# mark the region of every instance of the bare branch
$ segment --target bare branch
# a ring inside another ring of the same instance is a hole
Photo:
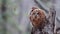
[[[43,4],[41,1],[35,0],[33,1],[42,9],[46,11],[47,14],[49,10],[49,8],[48,8],[44,5]]]

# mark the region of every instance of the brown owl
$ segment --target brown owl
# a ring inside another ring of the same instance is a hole
[[[46,16],[44,12],[44,10],[34,7],[32,7],[32,9],[30,13],[30,17],[29,17],[31,22],[33,26],[33,27],[41,29],[45,26],[44,23],[45,25]]]

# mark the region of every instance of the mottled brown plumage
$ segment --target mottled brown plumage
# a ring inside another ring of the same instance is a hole
[[[40,29],[40,30],[44,28],[46,21],[46,16],[44,12],[44,10],[34,7],[33,7],[30,13],[30,17],[29,17],[31,22],[33,26],[34,27]]]

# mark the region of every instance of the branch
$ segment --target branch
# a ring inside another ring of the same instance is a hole
[[[35,0],[34,1],[39,7],[40,8],[44,10],[45,10],[46,13],[48,13],[49,9],[50,8],[48,8],[44,5],[43,4],[41,1]]]
[[[53,5],[50,9],[50,22],[53,26],[53,29],[52,29],[54,33],[55,22],[56,12],[54,7]]]

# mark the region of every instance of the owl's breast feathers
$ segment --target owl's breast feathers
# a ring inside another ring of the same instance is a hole
[[[33,7],[30,13],[30,17],[29,17],[31,22],[33,26],[34,27],[39,28],[43,28],[45,26],[46,20],[46,16],[44,12],[44,10],[34,7]]]

